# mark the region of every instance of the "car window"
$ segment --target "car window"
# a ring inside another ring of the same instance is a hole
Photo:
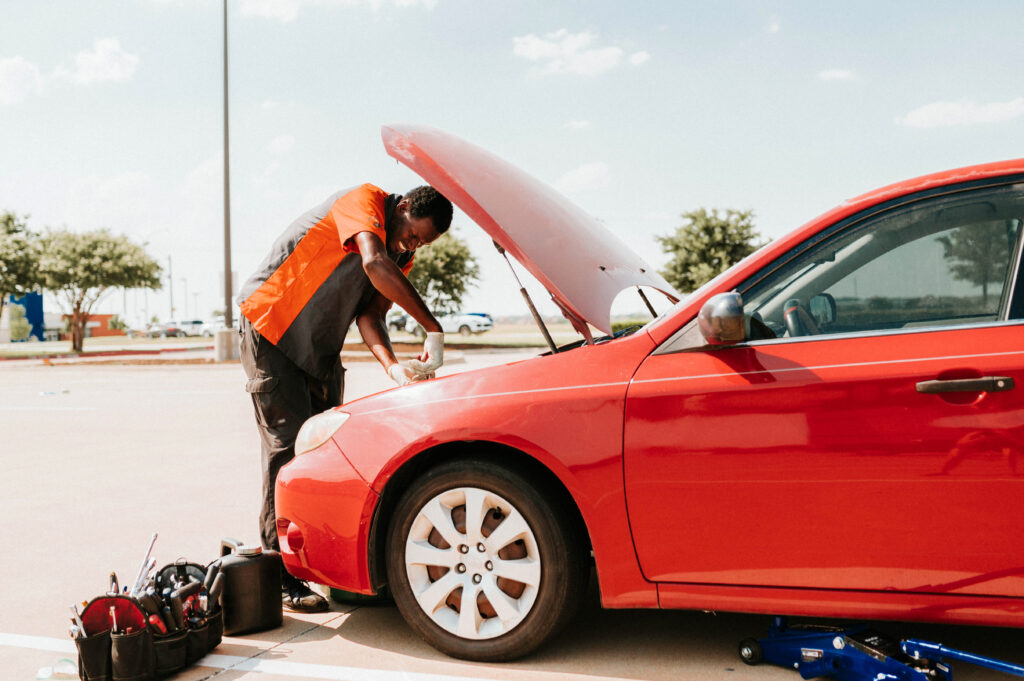
[[[803,252],[742,291],[745,312],[771,329],[760,337],[791,337],[824,334],[879,331],[988,322],[1006,318],[1019,253],[1024,215],[1024,186],[972,191],[924,200],[853,224]]]

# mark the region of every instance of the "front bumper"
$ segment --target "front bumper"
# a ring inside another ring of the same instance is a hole
[[[298,578],[357,593],[373,594],[368,566],[368,534],[378,496],[352,467],[332,439],[315,450],[301,455],[281,469],[277,479],[275,495],[278,534],[282,558],[287,571]]]

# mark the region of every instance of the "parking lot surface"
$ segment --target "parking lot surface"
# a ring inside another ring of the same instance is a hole
[[[67,637],[69,606],[105,592],[109,573],[116,570],[123,584],[133,579],[153,531],[159,534],[154,553],[160,566],[182,557],[204,564],[218,556],[222,536],[257,542],[259,445],[240,364],[114,364],[11,361],[0,365],[0,511],[2,608],[0,612],[0,679],[35,680],[37,671],[64,658],[75,659],[73,642]],[[746,667],[736,656],[738,640],[765,635],[770,617],[711,613],[601,610],[594,595],[582,614],[554,642],[526,660],[500,665],[462,662],[445,657],[416,638],[391,605],[356,606],[334,603],[330,612],[313,615],[285,614],[283,628],[242,637],[227,637],[214,652],[174,679],[262,680],[333,679],[357,681],[556,680],[581,681],[711,679],[766,681],[800,678],[795,672],[766,666]],[[1020,630],[886,623],[879,627],[893,636],[914,636],[1022,664]],[[389,379],[375,362],[349,362],[346,377],[347,399],[389,388]],[[529,351],[452,353],[442,374],[528,357]],[[954,664],[957,681],[1005,678],[994,672]]]

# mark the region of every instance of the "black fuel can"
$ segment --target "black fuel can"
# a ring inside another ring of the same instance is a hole
[[[282,564],[279,552],[256,546],[247,546],[237,540],[224,538],[221,545],[221,573],[225,575],[221,600],[224,616],[224,635],[238,635],[271,629],[282,625],[281,574]]]

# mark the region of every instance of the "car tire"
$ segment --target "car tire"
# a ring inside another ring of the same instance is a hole
[[[459,327],[458,331],[461,336],[467,337],[471,335],[472,331],[469,326],[463,325]]]
[[[513,469],[483,460],[458,460],[439,465],[413,482],[400,500],[390,526],[387,547],[387,568],[390,590],[403,617],[420,637],[449,656],[476,661],[508,661],[532,652],[562,629],[577,611],[586,588],[588,573],[578,536],[557,496]],[[463,616],[466,588],[471,590],[472,615]],[[476,531],[465,520],[470,515],[481,522]]]

